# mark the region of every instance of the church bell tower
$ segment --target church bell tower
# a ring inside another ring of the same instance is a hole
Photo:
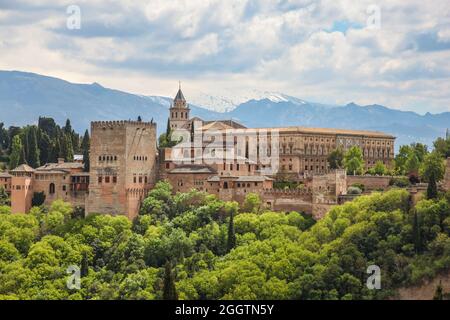
[[[181,89],[181,82],[177,93],[170,108],[170,113],[169,118],[170,122],[170,126],[172,130],[183,129],[189,129],[188,125],[190,117],[190,110],[185,99]]]

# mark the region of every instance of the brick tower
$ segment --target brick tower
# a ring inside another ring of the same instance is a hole
[[[104,213],[116,215],[125,215],[131,219],[137,216],[143,199],[154,185],[156,177],[156,159],[157,155],[156,134],[156,124],[138,121],[119,121],[105,122],[91,122],[90,176],[89,193],[86,208],[87,214],[98,213]]]
[[[190,115],[189,116],[190,110],[184,96],[181,90],[181,83],[179,89],[174,100],[172,105],[171,105],[169,118],[170,120],[170,125],[172,130],[181,129],[181,128],[188,129],[187,125],[189,121]]]

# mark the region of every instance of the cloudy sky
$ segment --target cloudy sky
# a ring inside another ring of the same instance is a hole
[[[120,1],[104,0],[78,0],[0,0],[0,69],[28,71],[59,77],[74,82],[90,83],[98,82],[105,86],[146,95],[173,95],[181,79],[187,97],[203,94],[220,95],[241,95],[255,89],[286,93],[304,99],[318,102],[342,104],[352,102],[363,104],[378,103],[405,110],[413,110],[421,113],[450,111],[450,4],[448,0],[372,0],[368,1],[340,0],[127,0]],[[80,29],[76,28],[76,11],[73,5],[80,9]]]

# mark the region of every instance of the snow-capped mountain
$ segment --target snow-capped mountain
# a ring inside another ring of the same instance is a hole
[[[240,105],[252,100],[268,100],[275,103],[284,102],[291,102],[295,104],[306,104],[307,102],[300,99],[282,93],[256,90],[252,90],[250,91],[236,94],[235,92],[220,92],[213,95],[205,93],[193,94],[195,95],[189,99],[195,105],[201,106],[204,108],[218,112],[230,112]]]

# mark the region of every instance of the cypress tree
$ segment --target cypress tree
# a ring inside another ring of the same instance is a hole
[[[59,140],[60,142],[60,150],[58,158],[59,157],[64,158],[67,162],[73,161],[73,155],[74,155],[71,137],[63,132],[62,132]]]
[[[64,156],[65,160],[65,161],[70,162],[74,160],[74,152],[72,142],[70,135],[65,135],[65,150],[66,152]]]
[[[416,253],[420,253],[422,250],[422,245],[420,229],[417,212],[415,210],[414,214],[413,225],[413,239],[415,251]]]
[[[228,229],[227,248],[227,252],[230,252],[236,245],[236,238],[234,226],[234,214],[231,210],[229,224]]]
[[[178,295],[176,291],[174,275],[172,271],[172,265],[170,261],[167,261],[165,265],[164,277],[163,290],[163,299],[166,300],[178,300]]]
[[[89,269],[89,263],[87,255],[86,251],[85,253],[84,251],[82,255],[81,268],[80,273],[81,277],[84,277],[88,275]]]
[[[89,155],[90,143],[90,139],[88,130],[85,131],[85,132],[81,146],[83,154],[84,167],[84,171],[87,172],[89,172],[90,168],[90,159]]]
[[[40,163],[39,158],[39,153],[38,144],[37,140],[36,127],[30,127],[28,131],[28,153],[27,162],[31,167],[35,168],[39,167]]]
[[[167,121],[166,133],[166,137],[168,140],[171,132],[170,123],[170,119],[169,117]]]
[[[72,135],[73,131],[71,125],[70,119],[67,119],[66,122],[64,129],[64,133],[69,136]]]
[[[436,179],[434,172],[433,170],[430,175],[429,180],[427,191],[427,198],[430,199],[436,199],[438,195],[438,193]]]
[[[39,130],[38,140],[40,164],[45,164],[51,162],[52,144],[50,138],[47,133],[46,133],[41,130]]]
[[[12,170],[16,168],[20,163],[21,160],[21,156],[23,152],[23,148],[21,139],[20,139],[19,135],[17,135],[13,137],[12,142],[9,167]]]
[[[27,163],[26,160],[25,148],[22,146],[20,153],[19,161],[18,165],[25,164]]]

